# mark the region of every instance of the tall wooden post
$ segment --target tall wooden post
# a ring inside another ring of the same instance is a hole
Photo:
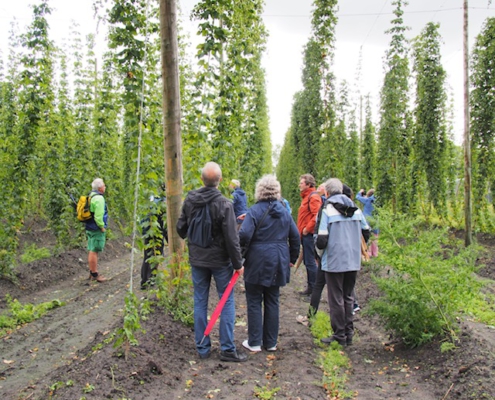
[[[176,0],[160,0],[160,21],[162,65],[163,97],[164,152],[167,201],[167,217],[169,252],[173,255],[172,264],[176,266],[183,252],[183,241],[178,235],[175,228],[181,211],[183,187],[182,166],[182,153],[180,119],[180,93],[178,59],[177,18],[177,11]],[[178,270],[172,272],[172,278],[176,277]]]
[[[464,187],[465,231],[465,245],[468,246],[472,243],[472,220],[471,177],[471,151],[470,128],[469,91],[469,54],[468,31],[468,0],[464,0],[463,46],[464,50],[464,141],[463,145],[464,149]]]

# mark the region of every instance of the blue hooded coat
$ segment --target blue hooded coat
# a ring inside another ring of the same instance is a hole
[[[295,263],[298,257],[300,248],[300,236],[294,221],[281,202],[277,200],[271,201],[260,201],[249,209],[239,232],[241,247],[246,248],[244,278],[245,282],[267,287],[274,286],[285,286],[290,280],[290,268],[289,263]],[[260,225],[259,224],[269,206],[270,210]]]
[[[238,187],[237,186],[232,193],[233,197],[234,213],[237,219],[240,215],[241,215],[246,213],[248,209],[247,206],[247,197],[245,191]],[[241,220],[237,220],[237,223],[241,223],[243,221]]]

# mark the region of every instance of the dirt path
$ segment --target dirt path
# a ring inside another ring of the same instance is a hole
[[[100,272],[109,278],[108,282],[100,284],[88,280],[88,273],[83,267],[79,274],[37,293],[29,293],[18,299],[22,302],[38,303],[57,299],[64,301],[66,305],[53,310],[40,319],[21,328],[12,334],[0,340],[0,352],[2,360],[11,360],[12,364],[3,364],[0,368],[0,393],[5,394],[10,398],[23,389],[34,384],[40,379],[59,367],[65,365],[76,357],[77,353],[94,340],[98,334],[107,332],[121,318],[125,295],[130,276],[129,271],[129,257],[100,263]]]
[[[109,333],[122,326],[123,301],[129,282],[129,255],[116,259],[114,254],[100,263],[100,271],[111,279],[103,284],[89,283],[84,262],[74,268],[77,272],[39,291],[25,280],[24,285],[31,288],[19,300],[39,303],[56,298],[66,301],[66,305],[54,310],[39,320],[23,327],[0,341],[0,359],[14,362],[0,364],[0,394],[6,399],[46,399],[50,397],[56,399],[143,399],[255,399],[255,390],[277,391],[276,399],[326,399],[326,393],[321,384],[322,372],[315,362],[322,348],[315,344],[307,327],[296,323],[296,315],[306,313],[308,306],[296,292],[304,287],[304,273],[301,268],[281,294],[280,335],[277,353],[253,353],[245,364],[222,363],[218,357],[218,324],[211,334],[214,350],[211,359],[199,361],[193,343],[193,329],[172,320],[169,315],[158,309],[142,325],[147,332],[138,336],[139,345],[131,349],[131,357],[126,361],[121,352],[108,345],[95,349]],[[348,385],[358,399],[495,399],[493,329],[472,323],[464,324],[458,351],[441,355],[438,342],[412,351],[386,335],[377,319],[358,314],[355,323],[358,332],[354,345],[344,350],[352,362]],[[246,303],[241,283],[235,289],[237,311],[236,342],[239,346],[247,336]],[[365,309],[369,300],[379,294],[366,268],[360,275],[357,288],[361,306]],[[47,388],[60,381],[62,386],[53,393]],[[217,300],[212,294],[209,305],[213,308]],[[323,300],[321,310],[326,311],[329,305]],[[49,260],[50,265],[55,265],[58,260]],[[136,271],[133,282],[139,283]]]

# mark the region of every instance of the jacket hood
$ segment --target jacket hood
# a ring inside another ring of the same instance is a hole
[[[244,196],[245,198],[246,194],[245,191],[241,188],[235,188],[233,192],[237,193],[236,194],[240,196]]]
[[[194,207],[199,207],[211,202],[214,199],[222,196],[221,192],[217,188],[211,187],[202,187],[202,188],[189,192],[189,198]]]
[[[339,213],[347,217],[352,217],[357,210],[358,209],[353,201],[346,196],[342,194],[338,194],[331,196],[327,201],[332,204]]]
[[[261,201],[258,203],[265,203],[269,204],[270,208],[269,215],[273,218],[280,219],[284,213],[287,213],[287,210],[284,204],[281,203],[281,201],[276,200],[273,200],[269,201]]]

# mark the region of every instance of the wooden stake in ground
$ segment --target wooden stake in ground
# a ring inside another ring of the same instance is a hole
[[[182,176],[182,154],[180,120],[180,96],[178,58],[177,19],[177,11],[176,0],[160,0],[160,14],[163,92],[164,138],[164,150],[166,185],[167,203],[167,217],[169,253],[174,257],[171,261],[171,265],[176,265],[175,270],[171,271],[171,279],[175,278],[179,272],[179,263],[184,247],[184,243],[177,233],[175,227],[181,211],[183,187]]]

